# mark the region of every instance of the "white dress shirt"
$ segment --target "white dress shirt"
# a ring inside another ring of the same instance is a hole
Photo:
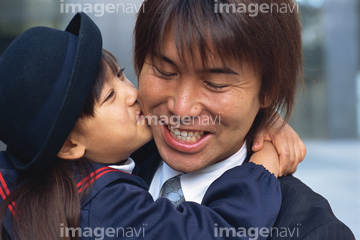
[[[160,164],[154,176],[150,185],[149,192],[152,196],[154,200],[160,197],[163,184],[169,179],[178,175],[181,174],[180,180],[183,193],[186,201],[191,201],[196,202],[200,204],[207,190],[211,183],[221,176],[224,172],[234,167],[241,165],[244,161],[246,157],[247,153],[246,144],[244,143],[240,150],[233,155],[227,159],[218,163],[209,166],[203,169],[194,172],[183,174],[169,167],[163,160]]]

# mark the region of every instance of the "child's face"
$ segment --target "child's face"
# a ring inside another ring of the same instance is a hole
[[[151,131],[147,124],[146,120],[142,114],[138,100],[138,92],[129,80],[120,71],[119,76],[112,75],[111,79],[107,79],[104,83],[99,101],[95,103],[94,109],[95,117],[88,117],[84,119],[80,119],[79,123],[82,129],[83,139],[86,145],[85,157],[95,162],[106,163],[116,163],[127,158],[137,149],[152,139]]]

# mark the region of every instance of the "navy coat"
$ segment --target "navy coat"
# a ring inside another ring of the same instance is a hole
[[[281,240],[285,239],[290,240],[294,239],[309,240],[356,240],[351,230],[334,215],[328,202],[325,198],[315,192],[298,179],[291,175],[288,176],[279,178],[281,186],[282,198],[282,203],[279,214],[274,224],[271,229],[269,240]],[[136,161],[137,165],[136,173],[144,179],[149,185],[161,159],[153,140],[133,154],[132,158]],[[251,157],[248,156],[247,161]],[[146,159],[144,154],[146,154]]]
[[[151,196],[147,191],[148,186],[142,179],[134,175],[128,174],[100,164],[95,164],[96,175],[92,174],[79,182],[79,193],[83,191],[96,179],[88,196],[81,206],[81,228],[76,230],[81,233],[81,239],[87,240],[92,239],[167,239],[181,240],[192,239],[254,239],[255,235],[258,235],[256,239],[266,239],[266,232],[273,224],[280,208],[281,200],[280,185],[277,179],[261,166],[249,163],[228,171],[211,185],[204,197],[203,205],[190,202],[185,202],[175,208],[172,203],[165,198],[161,198],[154,202]],[[0,152],[0,172],[1,200],[11,192],[12,185],[18,177],[18,173],[7,159],[5,152]],[[13,237],[10,221],[11,212],[16,210],[15,205],[9,205],[4,226],[7,232]],[[61,236],[70,236],[75,229],[68,229],[64,226],[59,226]],[[261,236],[258,231],[262,231]]]

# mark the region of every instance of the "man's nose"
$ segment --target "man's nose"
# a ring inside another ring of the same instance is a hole
[[[180,117],[193,117],[198,116],[202,113],[203,109],[202,105],[200,102],[200,87],[192,81],[181,81],[180,82],[173,91],[171,91],[172,96],[169,97],[167,105],[169,111],[174,115]]]

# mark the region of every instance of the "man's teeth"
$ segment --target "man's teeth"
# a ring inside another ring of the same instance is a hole
[[[184,131],[179,131],[178,129],[168,126],[169,131],[170,129],[170,134],[175,138],[180,141],[187,142],[195,142],[202,138],[204,135],[204,131],[195,131],[197,132],[189,131],[190,132]]]

